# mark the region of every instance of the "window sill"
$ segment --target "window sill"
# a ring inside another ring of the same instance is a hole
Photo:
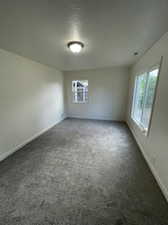
[[[131,117],[132,120],[137,127],[142,133],[143,135],[147,137],[148,135],[148,129],[145,129],[138,121]]]
[[[88,104],[88,102],[71,102],[74,104]]]

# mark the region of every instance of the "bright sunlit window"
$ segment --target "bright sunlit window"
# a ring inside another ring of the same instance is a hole
[[[73,103],[87,103],[88,101],[88,80],[76,80],[72,81],[72,87],[73,99]]]
[[[158,78],[159,71],[159,67],[158,66],[144,73],[137,76],[136,75],[134,90],[133,103],[132,108],[132,112],[131,116],[134,121],[139,125],[146,135],[148,132],[148,131],[150,124],[152,112],[152,110],[154,103],[155,94]]]

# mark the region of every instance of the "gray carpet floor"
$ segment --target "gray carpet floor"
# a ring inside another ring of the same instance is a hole
[[[124,123],[102,121],[67,119],[56,126],[2,162],[0,164],[0,225],[168,225],[168,205],[163,197],[157,184],[142,156],[139,149],[128,128]]]

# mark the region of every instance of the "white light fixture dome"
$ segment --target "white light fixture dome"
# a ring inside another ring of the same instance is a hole
[[[85,45],[81,42],[77,41],[71,41],[73,42],[69,42],[67,45],[70,50],[74,53],[79,53],[82,49],[84,46]]]

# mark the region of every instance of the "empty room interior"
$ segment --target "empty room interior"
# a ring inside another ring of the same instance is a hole
[[[162,0],[52,0],[0,0],[0,7],[0,225],[168,225],[168,0]]]

